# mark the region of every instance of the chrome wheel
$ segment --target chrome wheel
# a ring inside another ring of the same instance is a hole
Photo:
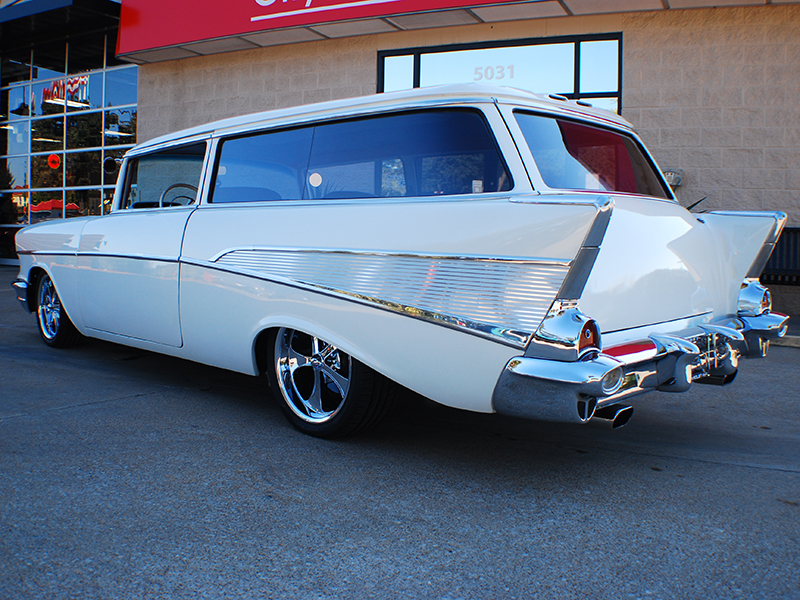
[[[44,276],[39,287],[37,301],[37,313],[41,335],[47,340],[54,340],[58,334],[60,326],[62,309],[60,300],[53,284],[51,280],[48,276]]]
[[[308,334],[293,329],[280,329],[276,337],[274,357],[276,362],[277,381],[283,400],[294,415],[310,424],[323,424],[334,418],[344,405],[351,387],[352,367],[350,356],[329,343]]]

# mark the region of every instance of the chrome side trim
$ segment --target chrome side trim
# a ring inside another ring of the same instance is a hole
[[[519,348],[524,347],[541,322],[568,270],[568,262],[456,256],[436,256],[331,250],[261,249],[234,249],[218,257],[214,264],[242,274],[254,274],[274,281],[296,285],[376,306],[409,316],[471,332]]]
[[[31,311],[28,301],[28,291],[29,287],[27,282],[21,279],[17,279],[11,284],[15,291],[17,299],[25,310],[30,313]]]

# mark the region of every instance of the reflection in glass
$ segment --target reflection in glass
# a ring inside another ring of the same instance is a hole
[[[123,156],[127,150],[126,149],[116,150],[107,150],[104,151],[102,175],[103,179],[103,185],[115,185],[119,174]],[[115,159],[115,167],[112,169],[106,170],[106,165],[105,161],[110,158]]]
[[[26,81],[30,79],[31,72],[31,68],[27,61],[30,59],[30,50],[17,57],[11,57],[4,55],[0,62],[0,86],[4,87],[18,81]]]
[[[86,114],[81,114],[69,115],[67,118],[67,149],[73,149],[97,147],[101,146],[102,140],[102,113],[98,112],[93,112]]]
[[[510,86],[540,93],[554,93],[571,94],[574,90],[574,43],[569,43],[550,44],[442,52],[422,54],[420,68],[420,87],[443,84],[477,82]]]
[[[33,60],[32,79],[47,79],[55,77],[63,77],[66,72],[66,45],[63,41],[57,43],[42,45],[37,45],[33,53]]]
[[[0,154],[23,154],[28,152],[29,128],[29,120],[23,120],[0,124]]]
[[[106,188],[101,192],[103,193],[102,204],[102,214],[110,214],[113,203],[114,189],[112,188]]]
[[[617,91],[618,85],[618,42],[614,40],[604,40],[600,41],[580,42],[580,93],[611,92]]]
[[[617,97],[609,97],[605,98],[592,98],[584,100],[589,103],[594,107],[601,108],[619,114],[619,105]]]
[[[86,152],[68,153],[66,156],[66,186],[71,187],[97,185],[101,184],[101,151]]]
[[[30,99],[29,101],[30,90],[29,86],[14,86],[16,87],[0,91],[0,120],[15,120],[29,116],[30,108]]]
[[[65,212],[67,218],[77,216],[102,215],[101,198],[101,190],[68,190],[66,193],[66,208]]]
[[[136,108],[110,110],[105,113],[105,118],[104,141],[107,146],[127,144],[136,144],[137,110]]]
[[[0,224],[7,225],[15,225],[26,224],[27,220],[27,215],[28,193],[18,191],[14,192],[10,191],[0,192]],[[10,246],[11,255],[3,255],[2,258],[14,258],[14,252],[13,245]]]
[[[45,82],[34,84],[32,88],[31,104],[33,116],[45,116],[63,113],[65,110],[65,104],[63,92],[64,86],[63,79],[59,80]]]
[[[138,67],[127,68],[111,70],[106,72],[106,81],[105,106],[117,106],[137,103]]]
[[[37,188],[44,188],[63,187],[63,153],[52,153],[48,155],[35,155],[31,157],[31,171],[32,187]]]
[[[30,215],[31,224],[32,223],[58,218],[63,218],[64,207],[62,190],[51,190],[53,191],[35,192],[31,194]]]
[[[0,189],[23,189],[28,188],[28,162],[29,160],[27,156],[0,159]]]
[[[411,89],[413,88],[414,76],[414,55],[405,55],[403,56],[387,56],[384,60],[384,92],[388,92]]]
[[[62,116],[44,119],[35,119],[31,121],[32,134],[31,137],[31,152],[40,152],[52,150],[56,151],[63,150],[64,136],[64,120]]]
[[[76,111],[102,107],[102,89],[103,73],[97,73],[89,75],[77,75],[64,80],[65,88],[65,92],[64,96],[66,105],[68,111]]]

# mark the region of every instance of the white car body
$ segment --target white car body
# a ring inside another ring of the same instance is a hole
[[[510,89],[474,85],[417,90],[288,109],[220,121],[143,143],[129,152],[121,168],[112,213],[101,217],[72,218],[33,225],[16,235],[21,266],[17,288],[24,306],[36,311],[36,299],[28,291],[45,272],[53,282],[67,315],[81,334],[257,376],[265,369],[257,341],[264,332],[286,327],[322,339],[386,377],[440,403],[473,411],[498,412],[542,419],[583,422],[595,415],[614,421],[626,397],[651,390],[683,391],[695,380],[725,384],[735,374],[739,355],[764,356],[769,339],[784,334],[787,318],[770,312],[768,293],[755,281],[786,220],[782,213],[690,213],[678,204],[628,123],[612,113]],[[451,107],[477,111],[488,125],[514,187],[483,192],[484,182],[473,180],[473,193],[403,197],[308,199],[213,203],[212,192],[221,141],[242,135],[360,118]],[[609,190],[565,190],[548,186],[518,124],[515,111],[527,111],[622,134],[640,146],[664,190],[661,198]],[[189,205],[124,208],[127,172],[133,159],[195,141],[206,146],[196,198]],[[590,338],[594,321],[600,335],[588,352],[578,344],[581,334]]]

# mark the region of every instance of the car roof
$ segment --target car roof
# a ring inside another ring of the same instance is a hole
[[[436,86],[343,99],[261,112],[219,120],[151,139],[136,146],[131,153],[136,153],[178,141],[206,137],[216,134],[231,133],[247,130],[265,128],[286,123],[301,123],[329,118],[348,117],[400,109],[409,109],[446,104],[489,102],[514,104],[564,116],[589,120],[626,129],[633,129],[629,122],[613,112],[593,107],[585,102],[569,100],[565,96],[537,94],[514,88],[474,83]]]

